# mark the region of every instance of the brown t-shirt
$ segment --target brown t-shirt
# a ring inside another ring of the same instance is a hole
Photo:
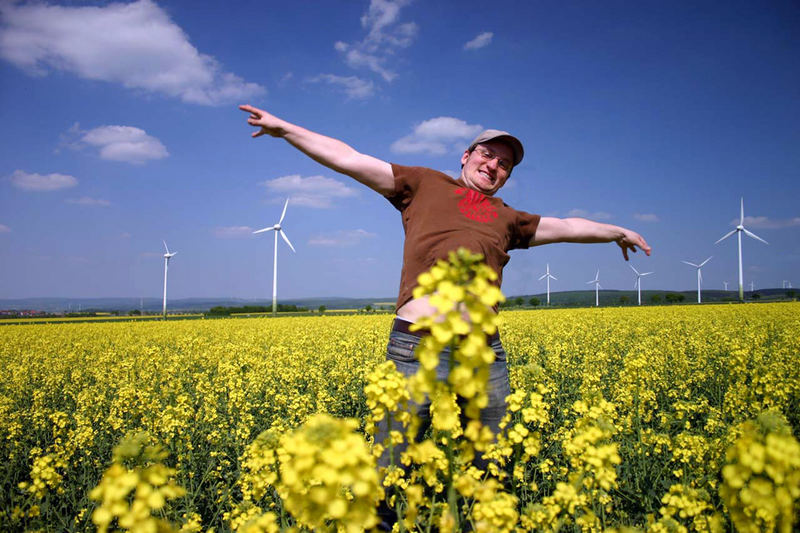
[[[387,198],[401,213],[405,236],[404,253],[397,309],[412,299],[413,290],[417,285],[417,277],[428,270],[440,259],[448,259],[448,253],[462,247],[483,255],[487,264],[498,274],[497,287],[501,285],[503,268],[510,258],[507,252],[512,249],[528,248],[539,224],[540,216],[515,210],[496,197],[489,197],[466,187],[461,179],[455,180],[443,173],[423,167],[409,167],[391,164],[395,180],[395,192]]]

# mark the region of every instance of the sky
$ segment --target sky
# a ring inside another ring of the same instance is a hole
[[[795,2],[602,2],[365,0],[305,2],[244,1],[0,2],[0,298],[53,297],[160,297],[163,289],[164,239],[173,253],[169,268],[169,297],[272,298],[273,233],[252,234],[277,222],[287,197],[289,202],[283,226],[297,253],[278,242],[278,298],[341,296],[395,299],[400,275],[403,233],[399,212],[372,190],[311,160],[284,141],[266,136],[255,139],[238,104],[249,103],[306,128],[343,140],[360,151],[394,163],[431,167],[457,177],[463,150],[484,127],[510,131],[524,143],[526,156],[498,195],[515,209],[556,217],[579,216],[636,230],[652,245],[652,255],[634,254],[629,263],[644,273],[642,289],[687,290],[696,288],[696,270],[681,261],[699,263],[713,255],[702,271],[705,289],[737,284],[736,236],[714,243],[736,226],[743,197],[746,228],[770,244],[743,237],[745,289],[800,285],[800,6]],[[553,276],[551,291],[591,289],[597,269],[602,288],[632,290],[636,278],[615,244],[559,244],[512,251],[502,290],[508,296],[543,293],[547,264]]]

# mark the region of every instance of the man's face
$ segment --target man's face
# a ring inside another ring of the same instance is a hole
[[[477,145],[473,151],[464,151],[461,162],[463,166],[461,176],[466,185],[470,188],[491,197],[504,185],[510,174],[514,158],[513,150],[506,143],[492,141]]]

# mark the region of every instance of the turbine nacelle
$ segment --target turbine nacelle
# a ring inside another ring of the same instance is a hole
[[[163,256],[167,260],[177,254],[177,252],[170,252],[165,241],[163,239],[162,242],[164,245],[166,252]]]

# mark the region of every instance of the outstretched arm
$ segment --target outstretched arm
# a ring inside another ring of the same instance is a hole
[[[561,242],[594,243],[616,242],[620,247],[626,262],[629,258],[628,251],[636,252],[638,248],[642,250],[649,256],[652,250],[642,236],[631,230],[618,226],[600,223],[580,218],[566,218],[542,217],[530,245],[535,246],[551,243]]]
[[[293,146],[324,166],[353,178],[383,195],[388,195],[394,192],[394,178],[390,163],[359,152],[343,142],[311,131],[281,119],[265,111],[249,105],[240,105],[240,109],[250,114],[248,124],[261,128],[252,134],[253,138],[265,135],[283,138]]]

